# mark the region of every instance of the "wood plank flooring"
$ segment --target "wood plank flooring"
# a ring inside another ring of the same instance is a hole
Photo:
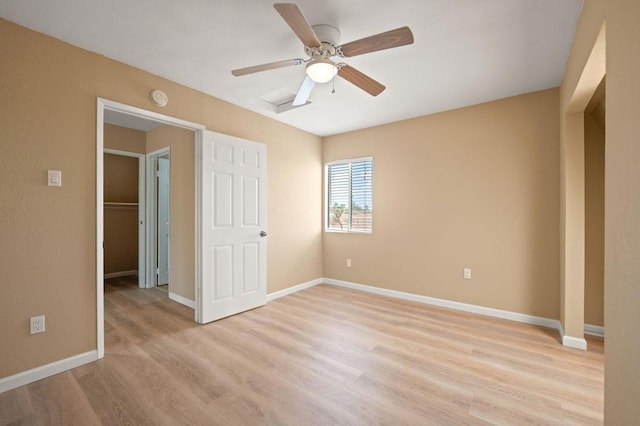
[[[188,425],[251,425],[492,424],[603,424],[603,340],[588,337],[589,352],[562,347],[555,330],[417,304],[326,285],[317,286],[269,303],[269,305],[204,326],[193,323],[193,311],[168,299],[166,293],[157,289],[139,290],[133,278],[109,279],[105,289],[105,322],[106,356],[103,360],[0,394],[0,425],[79,424]]]

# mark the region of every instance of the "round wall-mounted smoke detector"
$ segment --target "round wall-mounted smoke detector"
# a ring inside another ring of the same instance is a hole
[[[168,97],[165,92],[157,89],[156,90],[152,90],[149,95],[152,102],[156,105],[162,107],[166,106],[168,102]]]

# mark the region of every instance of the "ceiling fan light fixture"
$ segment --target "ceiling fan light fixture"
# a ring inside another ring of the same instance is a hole
[[[327,59],[321,58],[317,58],[308,63],[306,67],[306,72],[310,79],[317,83],[325,83],[329,81],[334,78],[337,73],[337,68],[333,62]]]

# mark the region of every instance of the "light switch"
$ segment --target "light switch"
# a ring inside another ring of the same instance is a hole
[[[463,271],[463,278],[469,280],[471,279],[471,275],[472,271],[471,268],[464,268]]]
[[[61,181],[61,171],[59,170],[48,170],[48,186],[56,186],[60,187],[62,186]]]

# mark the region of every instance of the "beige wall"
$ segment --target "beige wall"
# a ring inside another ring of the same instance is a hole
[[[606,357],[605,374],[605,423],[611,425],[624,425],[637,424],[640,417],[640,405],[637,400],[640,393],[640,281],[640,143],[640,50],[640,3],[636,0],[608,0],[607,5],[607,59],[605,175],[605,290]]]
[[[138,270],[138,207],[104,205],[104,272],[109,273]],[[138,203],[138,158],[118,155],[104,154],[104,198],[105,202]]]
[[[138,203],[138,158],[131,157],[112,154],[104,154],[104,202]]]
[[[605,62],[606,42],[604,19],[604,2],[600,0],[587,0],[584,4],[560,89],[560,151],[561,155],[560,168],[560,266],[561,320],[565,334],[569,338],[582,339],[584,330],[585,258],[585,180],[584,137],[585,133],[584,112],[596,89],[604,77],[606,70]]]
[[[585,323],[604,327],[604,153],[605,147],[604,130],[596,120],[592,114],[585,113],[585,249],[585,293],[584,298],[585,302],[584,313]]]
[[[112,149],[137,153],[144,154],[146,153],[146,133],[143,131],[127,128],[110,124],[104,124],[104,130],[103,137],[104,147]]]
[[[324,233],[324,272],[327,277],[445,299],[551,318],[559,317],[558,256],[558,90],[552,89],[327,138],[324,142],[324,161],[373,155],[374,159],[373,231],[371,235]],[[463,267],[472,267],[473,277],[471,281],[463,279]],[[352,258],[352,268],[345,268],[346,258]]]
[[[195,148],[193,131],[173,126],[163,125],[147,133],[147,152],[151,152],[166,148],[170,148],[170,192],[169,196],[170,210],[170,276],[169,291],[195,302],[195,183],[194,176]]]
[[[31,31],[0,19],[0,124],[0,234],[4,242],[0,246],[0,378],[96,348],[96,213],[95,209],[96,163],[96,97],[102,97],[202,124],[212,130],[264,143],[268,151],[268,219],[269,231],[268,260],[268,291],[272,292],[322,276],[321,227],[321,200],[318,195],[322,177],[320,138],[159,77]],[[46,314],[47,332],[32,336],[28,334],[30,316]],[[149,90],[163,89],[171,99],[165,108],[155,107],[148,99]],[[57,189],[46,186],[47,169],[63,170],[63,186]]]
[[[606,20],[606,109],[604,247],[605,258],[604,263],[604,322],[606,326],[605,353],[605,424],[618,425],[636,424],[640,414],[640,406],[637,402],[637,396],[640,392],[640,338],[640,285],[637,278],[640,274],[640,171],[638,164],[640,160],[640,128],[637,121],[640,116],[640,83],[637,77],[640,73],[640,56],[638,50],[640,35],[637,29],[640,21],[640,3],[635,0],[585,0],[560,92],[561,129],[564,130],[565,112],[573,100],[583,98],[584,93],[575,93],[580,87],[579,80],[590,79],[597,80],[601,69],[594,74],[588,61]],[[562,144],[566,144],[566,135],[561,133]]]

